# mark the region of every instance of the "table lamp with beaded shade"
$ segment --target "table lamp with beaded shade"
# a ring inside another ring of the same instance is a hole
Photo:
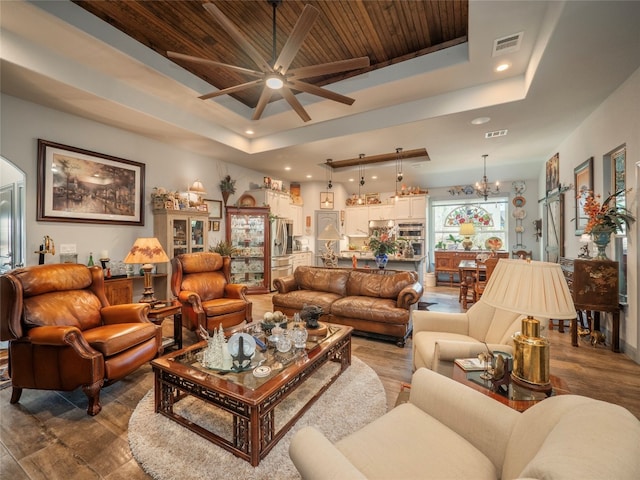
[[[131,264],[142,264],[141,268],[144,273],[144,290],[140,302],[147,303],[155,303],[156,299],[154,293],[151,276],[151,272],[155,263],[165,263],[169,261],[168,257],[157,238],[153,237],[142,237],[137,239],[124,260],[124,263]]]
[[[542,391],[551,391],[549,368],[549,341],[540,335],[540,320],[534,317],[549,319],[575,319],[576,312],[566,280],[559,264],[526,260],[500,259],[482,295],[483,302],[500,309],[526,315],[522,320],[522,330],[513,335],[514,349],[513,369],[511,378],[516,383],[530,389]]]

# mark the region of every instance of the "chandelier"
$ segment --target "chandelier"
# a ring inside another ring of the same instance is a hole
[[[486,174],[486,159],[488,154],[482,155],[484,164],[483,175],[481,182],[476,182],[475,187],[475,191],[477,195],[483,197],[486,202],[489,195],[494,195],[499,193],[499,182],[495,182],[495,191],[489,183]]]

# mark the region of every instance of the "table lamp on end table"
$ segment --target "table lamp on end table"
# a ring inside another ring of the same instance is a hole
[[[522,330],[513,335],[514,349],[512,380],[516,383],[530,389],[547,392],[551,391],[549,372],[549,341],[540,335],[540,321],[533,316],[551,319],[568,319],[575,318],[576,312],[568,286],[559,264],[526,260],[500,259],[482,295],[482,301],[496,308],[526,315],[522,322]]]
[[[475,235],[475,229],[473,223],[461,223],[460,225],[459,234],[463,236],[464,240],[462,241],[462,245],[465,250],[470,251],[473,245],[473,242],[470,237]]]
[[[156,302],[151,276],[151,272],[155,263],[165,263],[169,261],[168,257],[157,238],[153,237],[144,238],[142,237],[137,239],[125,259],[123,263],[132,264],[143,264],[141,268],[144,273],[144,290],[140,302],[152,304]]]

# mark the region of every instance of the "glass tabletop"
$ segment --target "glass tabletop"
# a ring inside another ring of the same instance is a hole
[[[553,391],[549,394],[539,391],[531,390],[512,382],[507,385],[502,385],[497,388],[493,388],[492,381],[481,378],[482,371],[466,371],[467,380],[494,392],[510,400],[519,401],[539,401],[554,395]]]

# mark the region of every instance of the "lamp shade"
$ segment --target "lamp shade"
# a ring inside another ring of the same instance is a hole
[[[203,194],[207,193],[202,183],[198,180],[196,180],[189,188],[189,192],[194,192],[202,194]]]
[[[326,240],[333,241],[340,240],[341,236],[333,223],[329,223],[324,229],[318,236],[318,240]]]
[[[461,223],[460,226],[459,234],[464,236],[468,236],[476,234],[475,233],[475,229],[473,223],[469,222],[468,223],[464,222],[466,223]]]
[[[137,239],[128,254],[124,260],[124,263],[133,264],[145,264],[164,263],[170,261],[157,238],[153,237],[142,237]]]
[[[571,319],[576,317],[576,311],[569,289],[560,265],[555,263],[510,259],[500,259],[485,288],[482,298],[485,303],[500,309],[530,316],[535,316],[558,319]]]

